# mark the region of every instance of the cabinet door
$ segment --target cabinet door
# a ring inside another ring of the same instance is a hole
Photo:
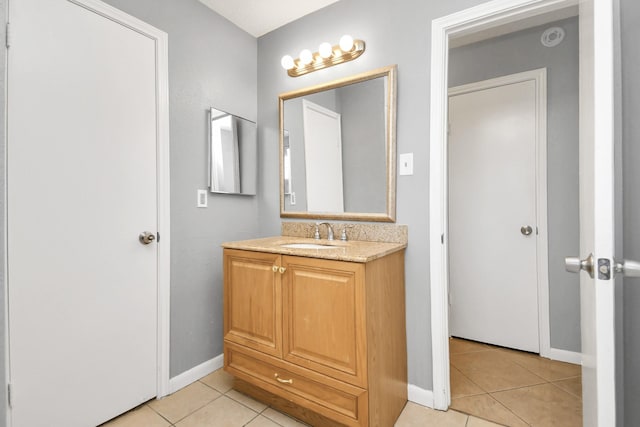
[[[284,321],[283,358],[288,361],[355,385],[366,386],[366,370],[364,264],[307,258],[283,256],[282,262],[286,270],[283,276],[283,317]]]
[[[281,273],[273,267],[279,267],[280,256],[275,254],[225,249],[224,254],[224,335],[225,339],[278,357],[282,356],[282,306]]]

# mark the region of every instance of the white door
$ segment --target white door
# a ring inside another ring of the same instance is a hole
[[[479,89],[473,88],[481,84],[451,89],[449,100],[449,252],[450,332],[452,336],[539,353],[537,265],[536,252],[536,138],[537,132],[536,83],[534,79],[520,82]]]
[[[580,273],[581,301],[583,416],[585,426],[616,426],[615,347],[615,278],[613,274],[607,274],[602,264],[612,263],[614,255],[614,222],[615,214],[614,179],[614,35],[614,0],[585,0],[580,3],[580,249],[580,258],[586,259],[592,254],[594,261],[594,278],[586,272]]]
[[[157,132],[156,79],[156,49],[153,39],[85,7],[66,0],[12,0],[10,12],[12,39],[8,54],[8,283],[10,375],[12,426],[95,426],[155,396],[157,377],[157,245],[142,245],[137,238],[142,231],[157,232],[156,149]]]
[[[344,212],[342,161],[341,128],[341,115],[333,111],[303,99],[303,127],[305,147],[305,160],[307,191],[307,211],[312,212]]]

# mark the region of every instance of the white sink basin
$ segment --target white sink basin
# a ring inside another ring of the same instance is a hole
[[[337,246],[327,245],[312,243],[292,243],[288,244],[284,244],[280,246],[287,248],[306,249],[333,249],[339,247]]]

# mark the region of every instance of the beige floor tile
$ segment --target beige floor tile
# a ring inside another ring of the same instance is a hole
[[[511,360],[502,353],[498,351],[484,351],[480,352],[451,355],[451,364],[461,372],[471,381],[484,390],[491,392],[505,390],[539,384],[547,382]]]
[[[263,411],[267,408],[267,405],[252,398],[235,390],[231,390],[226,393],[226,396],[242,404],[259,413]]]
[[[565,380],[555,381],[552,383],[564,390],[580,398],[582,397],[582,384],[581,377],[570,378]]]
[[[536,375],[543,378],[548,381],[553,381],[575,377],[581,375],[581,367],[580,365],[551,360],[540,356],[518,351],[505,349],[501,351],[522,367],[527,369]]]
[[[222,369],[218,369],[212,373],[200,379],[200,383],[201,382],[213,388],[223,394],[232,389],[233,385],[233,376],[229,374]]]
[[[160,400],[156,400],[149,403],[151,408],[173,423],[177,422],[215,399],[219,398],[221,394],[207,386],[199,382],[195,382],[175,393]]]
[[[451,408],[458,411],[498,423],[503,425],[517,427],[523,427],[528,425],[524,421],[496,400],[489,395],[484,394],[482,395],[472,396],[452,399]]]
[[[502,425],[503,424],[498,424],[493,422],[478,418],[473,416],[469,416],[469,419],[466,425],[466,427],[501,427]]]
[[[395,424],[395,427],[422,427],[427,426],[450,427],[465,427],[467,422],[468,416],[455,411],[450,410],[445,412],[435,410],[410,402],[408,402]]]
[[[582,406],[581,399],[560,389],[552,384],[547,383],[541,385],[514,390],[494,393],[493,397],[502,403],[527,422],[536,426],[547,426],[578,427],[582,426]]]
[[[303,423],[280,412],[272,408],[268,408],[261,414],[264,416],[275,422],[281,426],[286,427],[300,427],[307,425]]]
[[[280,425],[261,415],[257,417],[248,424],[245,426],[250,427],[281,427]]]
[[[242,427],[259,415],[256,412],[225,396],[224,395],[203,407],[176,424],[177,427],[201,427],[205,426],[228,427]]]
[[[145,405],[128,412],[113,420],[102,425],[101,427],[137,427],[141,426],[150,427],[166,427],[170,426],[170,423],[159,415],[148,406]]]
[[[450,354],[456,354],[488,350],[492,348],[491,346],[482,343],[455,338],[451,337],[449,340],[449,348]]]
[[[465,373],[471,370],[485,369],[486,368],[490,369],[499,366],[516,364],[507,355],[500,351],[491,350],[489,351],[484,351],[464,353],[454,354],[450,354],[450,364],[452,365],[463,373]]]
[[[450,372],[451,398],[454,398],[475,395],[482,394],[486,392],[475,384],[457,369],[451,365]]]

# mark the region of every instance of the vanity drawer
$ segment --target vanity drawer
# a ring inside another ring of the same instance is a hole
[[[296,366],[249,349],[226,342],[225,347],[225,369],[240,379],[257,386],[267,391],[297,404],[302,405],[328,418],[349,426],[366,426],[368,422],[368,394],[366,390],[341,382],[329,377]]]

